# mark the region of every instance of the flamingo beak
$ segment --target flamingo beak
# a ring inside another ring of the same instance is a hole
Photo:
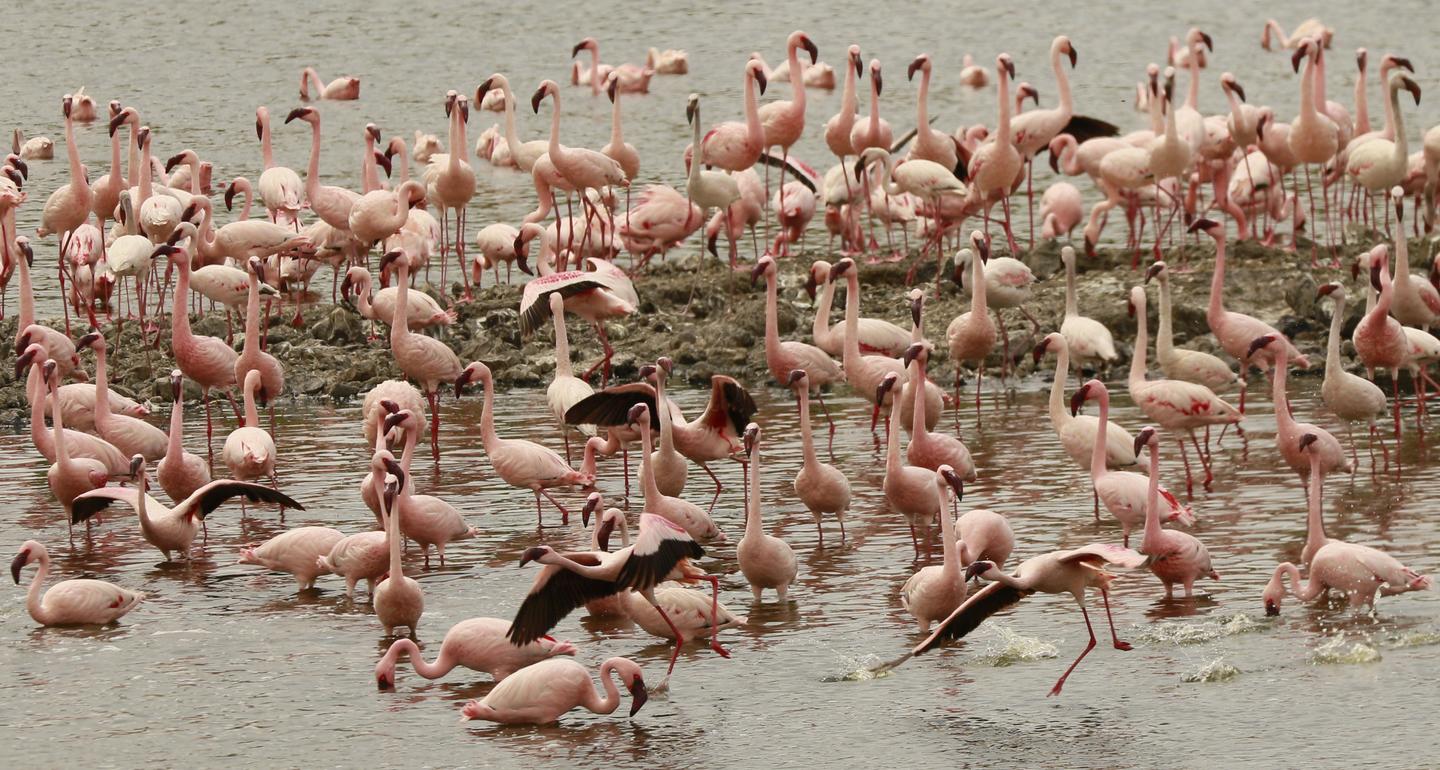
[[[596,535],[597,540],[602,550],[608,552],[609,548],[609,541],[615,527],[614,523],[610,518],[605,518],[600,522]],[[588,509],[581,514],[588,520],[589,513]]]
[[[1247,100],[1245,92],[1242,86],[1237,82],[1231,84],[1231,89],[1243,103]]]
[[[382,273],[385,271],[390,263],[403,257],[403,252],[399,250],[393,250],[388,252],[382,257],[379,268]]]
[[[687,125],[692,124],[698,107],[698,99],[692,97],[687,103],[686,111]]]
[[[374,157],[375,163],[380,167],[384,169],[387,178],[391,176],[393,167],[390,154],[375,152]]]
[[[58,366],[57,362],[51,360],[47,360],[42,367],[42,373],[46,382],[50,382],[54,379]]]
[[[288,113],[284,123],[288,124],[294,120],[302,118],[306,115],[309,108],[302,107],[294,109]]]
[[[644,404],[637,404],[632,406],[627,415],[628,424],[640,424],[642,420],[649,408]]]
[[[176,165],[178,165],[185,160],[185,153],[182,152],[167,159],[165,167],[166,172],[168,173],[172,171]]]
[[[34,351],[26,350],[17,360],[15,364],[15,379],[20,379],[22,373],[27,366],[31,365],[35,357]]]
[[[1207,49],[1213,52],[1213,38],[1207,33],[1203,31],[1199,33],[1202,41],[1205,45]]]
[[[629,714],[633,718],[648,701],[648,694],[642,678],[637,674],[629,688],[632,698],[632,703]]]
[[[763,71],[756,69],[754,72],[754,77],[757,83],[760,95],[764,95],[768,84],[768,80]]]
[[[1352,281],[1358,279],[1360,269],[1360,265],[1358,259],[1354,262],[1353,262],[1350,269]]]
[[[122,111],[122,112],[112,117],[108,125],[108,135],[113,136],[120,126],[125,124],[128,119],[128,115]]]
[[[940,470],[941,475],[954,491],[956,495],[956,500],[963,500],[964,488],[964,483],[962,478],[951,468],[947,466]]]
[[[1216,222],[1203,217],[1194,221],[1188,229],[1187,233],[1195,233],[1201,231],[1208,231],[1219,226]]]
[[[852,54],[850,58],[853,69],[857,77],[863,75],[863,64],[860,56],[858,53]]]
[[[170,377],[172,396],[172,401],[179,402],[183,393],[183,374],[178,370],[173,370]]]
[[[542,86],[534,92],[531,98],[532,111],[538,114],[539,105],[546,95],[546,88]]]
[[[609,100],[613,103],[617,97],[619,83],[618,78],[611,77],[607,85],[607,93]]]
[[[1078,415],[1080,408],[1085,401],[1090,387],[1089,382],[1079,388],[1073,395],[1071,399],[1071,410],[1072,416]]]
[[[399,412],[386,415],[383,421],[384,432],[388,434],[392,430],[399,425],[409,419],[409,414]]]
[[[76,345],[77,349],[83,349],[88,348],[96,342],[101,336],[98,331],[93,331],[84,335],[77,341]]]
[[[1053,147],[1049,154],[1049,163],[1053,173],[1060,174],[1059,159],[1060,161],[1059,154]]]
[[[224,195],[224,203],[227,211],[233,210],[233,200],[236,193],[236,188],[234,183],[232,182],[227,188]]]
[[[894,386],[898,380],[893,377],[887,377],[878,384],[876,390],[876,396],[875,401],[877,404],[883,402],[885,396]]]
[[[921,325],[923,318],[924,294],[919,294],[911,301],[910,305],[912,320],[912,324],[917,327]]]
[[[390,679],[384,674],[377,674],[376,680],[378,691],[386,691],[394,688],[394,681]]]
[[[519,564],[520,567],[524,567],[529,563],[538,559],[545,553],[544,547],[536,546],[527,549],[523,552]]]
[[[263,140],[263,125],[261,120],[257,117],[255,124],[255,132],[258,140]]]
[[[1307,432],[1299,439],[1299,448],[1302,452],[1310,445],[1314,443],[1318,440],[1318,436],[1316,434]]]
[[[1402,81],[1404,88],[1411,93],[1417,106],[1420,104],[1421,98],[1421,88],[1416,82],[1405,76]]]
[[[973,580],[994,567],[994,563],[989,561],[977,561],[972,563],[966,568],[965,577],[965,581]]]
[[[763,259],[755,265],[751,272],[751,279],[752,287],[755,285],[761,275],[765,273],[770,263],[768,263]]]
[[[340,289],[342,297],[348,301],[351,297],[351,293],[354,283],[348,271],[341,283]]]
[[[29,555],[28,549],[22,549],[11,562],[10,569],[14,583],[19,585],[21,571],[27,563]]]
[[[523,251],[517,251],[516,256],[516,265],[525,275],[534,275],[533,270],[529,267],[527,254]]]
[[[1015,79],[1015,68],[1012,60],[1007,57],[1004,61],[1004,68],[1011,79]]]
[[[129,474],[132,479],[138,479],[141,470],[145,463],[143,456],[139,455],[135,455],[130,462]]]
[[[792,387],[801,381],[807,378],[807,372],[802,369],[796,369],[791,371],[787,379],[787,384]]]
[[[647,380],[655,376],[658,368],[652,364],[647,364],[640,367],[638,371],[638,376],[640,380]]]
[[[1415,71],[1411,60],[1405,57],[1391,57],[1392,63],[1397,67],[1402,68],[1412,73]]]
[[[383,461],[387,472],[395,477],[401,486],[405,485],[406,477],[405,472],[401,464],[392,457],[386,457]]]
[[[811,59],[812,65],[818,63],[818,48],[814,42],[807,36],[803,36],[800,41],[803,48],[809,55]]]
[[[673,373],[673,368],[674,364],[672,359],[667,356],[661,356],[657,361],[657,365],[662,369],[663,369],[667,376]]]
[[[396,481],[390,482],[385,485],[384,494],[384,504],[387,511],[394,511],[395,500],[403,484],[403,470],[400,475],[396,477]]]
[[[911,363],[923,352],[924,346],[920,343],[912,343],[905,351],[902,357],[904,366],[908,368]]]
[[[580,50],[585,50],[587,47],[587,41],[583,40],[572,47],[572,59],[579,54]]]
[[[1332,282],[1333,283],[1328,283],[1319,287],[1317,291],[1317,298],[1327,296],[1333,293],[1339,286],[1339,284]]]
[[[1076,67],[1078,59],[1078,53],[1072,43],[1067,48],[1067,53],[1072,69]]]
[[[1133,451],[1138,455],[1142,448],[1148,445],[1151,439],[1155,434],[1155,428],[1147,426],[1141,430],[1139,434],[1135,437],[1133,445]]]
[[[1306,55],[1307,45],[1302,43],[1291,56],[1292,70],[1298,75],[1301,58],[1302,59]]]
[[[590,519],[598,507],[600,500],[599,494],[589,495],[581,511],[582,517],[582,524],[588,528]]]
[[[476,95],[475,99],[478,104],[481,101],[486,93],[490,90],[493,82],[493,76],[492,78],[488,78],[479,85],[476,90]]]
[[[883,91],[883,78],[881,68],[877,65],[872,70],[872,81],[874,90],[877,97],[881,95]]]
[[[854,265],[853,261],[847,257],[836,264],[831,272],[830,278],[832,280],[847,273]]]
[[[1049,340],[1047,337],[1039,343],[1034,349],[1032,353],[1033,363],[1038,364],[1048,350]]]
[[[914,74],[922,68],[927,57],[923,54],[914,58],[907,68],[907,80],[913,80]]]
[[[812,302],[816,299],[817,294],[818,282],[812,269],[808,274],[803,286],[805,291]]]
[[[1377,291],[1383,291],[1381,283],[1381,266],[1377,263],[1372,265],[1370,272],[1370,279],[1372,287]]]
[[[1152,279],[1160,274],[1165,268],[1165,264],[1163,261],[1159,261],[1152,264],[1147,270],[1145,276],[1144,283],[1148,284]]]
[[[457,378],[455,381],[455,392],[457,400],[462,396],[464,387],[473,379],[472,368],[466,367]]]
[[[1250,345],[1246,357],[1248,359],[1254,356],[1257,351],[1271,343],[1275,339],[1274,335],[1267,334],[1255,339]]]

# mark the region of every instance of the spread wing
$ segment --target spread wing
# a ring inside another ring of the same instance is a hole
[[[962,638],[978,627],[992,615],[1017,603],[1025,596],[1020,590],[994,581],[970,597],[939,624],[935,631],[912,651],[913,656],[930,650],[947,640]]]
[[[75,498],[71,507],[71,524],[78,524],[86,521],[117,502],[123,503],[134,509],[138,503],[138,489],[131,487],[107,486],[84,493]],[[153,504],[147,499],[147,506]],[[160,505],[155,501],[154,505]]]
[[[1081,144],[1090,139],[1100,137],[1113,137],[1119,135],[1119,128],[1115,125],[1100,119],[1082,115],[1073,115],[1061,132],[1075,137],[1077,144]]]
[[[653,386],[647,383],[637,382],[608,388],[588,396],[569,408],[565,414],[565,422],[570,425],[594,425],[604,427],[618,426],[628,424],[628,412],[634,405],[644,403],[649,407],[652,430],[660,430],[656,394]]]
[[[629,557],[622,566],[616,581],[621,586],[643,591],[653,587],[666,578],[681,560],[702,558],[704,554],[703,548],[691,538],[684,529],[657,515],[644,513],[640,520],[638,537]]]
[[[705,412],[700,418],[703,424],[717,428],[723,428],[727,422],[737,436],[743,432],[757,410],[753,398],[734,378],[723,375],[713,375],[712,380],[712,393]]]
[[[269,487],[254,483],[223,479],[210,482],[197,490],[178,507],[182,509],[188,506],[196,506],[196,516],[202,520],[211,512],[230,499],[242,496],[252,503],[272,503],[296,510],[304,510],[303,506],[285,494]]]
[[[528,336],[547,322],[551,315],[548,297],[553,293],[559,293],[565,298],[587,291],[609,287],[605,284],[592,278],[584,278],[579,272],[567,274],[553,274],[529,282],[523,295],[520,311],[520,324],[522,336]],[[560,275],[562,280],[551,282],[544,280],[554,277]]]
[[[621,590],[621,585],[615,582],[587,577],[564,568],[552,565],[544,568],[518,610],[506,637],[517,647],[539,640],[572,611],[590,601],[612,595]],[[596,554],[582,552],[563,555],[580,564],[599,566],[600,560]]]

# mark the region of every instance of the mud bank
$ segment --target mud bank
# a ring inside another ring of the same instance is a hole
[[[655,263],[636,279],[639,313],[607,326],[615,350],[613,377],[623,381],[633,377],[640,365],[666,354],[677,361],[677,375],[696,385],[707,383],[711,373],[727,373],[755,387],[769,380],[764,359],[764,283],[751,286],[748,270],[736,273],[712,258],[700,259],[692,253]],[[268,348],[287,368],[285,398],[350,402],[381,381],[401,376],[389,353],[385,326],[375,325],[376,339],[367,339],[371,326],[351,305],[322,302],[306,307],[304,326],[291,326],[288,312],[265,328]],[[1227,266],[1225,306],[1266,319],[1292,338],[1321,367],[1329,311],[1315,302],[1317,286],[1334,279],[1352,287],[1346,336],[1364,311],[1358,282],[1351,280],[1350,267],[1360,247],[1348,246],[1337,269],[1326,260],[1312,271],[1307,247],[1293,253],[1247,243],[1231,245]],[[487,287],[459,306],[456,324],[438,333],[464,361],[486,361],[502,387],[538,386],[548,381],[554,366],[553,336],[547,328],[522,341],[518,321],[519,284]],[[1102,249],[1095,258],[1078,258],[1079,311],[1106,324],[1114,333],[1123,363],[1128,363],[1136,323],[1127,313],[1127,291],[1144,277],[1132,268],[1130,251]],[[1005,311],[1010,356],[1020,377],[1035,369],[1028,353],[1045,333],[1058,329],[1063,315],[1065,283],[1057,245],[1050,242],[1023,256],[1037,277],[1030,310],[1039,323],[1037,331],[1015,311]],[[1214,248],[1192,244],[1170,252],[1176,344],[1220,354],[1203,317],[1213,268]],[[119,353],[111,356],[110,386],[163,410],[172,366],[167,319],[163,319],[159,347],[142,347],[136,337],[137,323],[126,322]],[[861,261],[862,314],[909,325],[906,276],[909,262],[869,264]],[[784,258],[779,267],[779,331],[783,338],[808,340],[815,309],[803,286],[811,260],[826,256],[814,249],[803,256]],[[955,316],[969,310],[969,295],[952,282],[948,265],[940,277],[940,297],[935,299],[937,269],[933,259],[919,269],[916,285],[927,289],[926,335],[943,350],[945,328]],[[19,427],[30,416],[22,385],[7,366],[0,387],[0,418]],[[578,372],[601,359],[601,347],[587,322],[571,317],[568,331]],[[212,311],[192,321],[193,332],[223,338],[227,329],[223,311]],[[931,377],[944,384],[953,381],[953,367],[939,354]],[[1417,242],[1411,248],[1414,270],[1428,270],[1419,261],[1429,252]],[[0,323],[3,340],[15,338],[14,317]],[[998,373],[1004,348],[998,343],[987,368]],[[843,286],[836,298],[832,322],[843,321]],[[1153,290],[1148,308],[1153,336],[1158,309]],[[243,345],[243,326],[237,317],[235,347]],[[1356,366],[1349,342],[1342,347],[1349,366]],[[199,399],[199,390],[187,382],[187,400]],[[115,347],[114,323],[101,327]],[[84,366],[93,373],[93,356],[82,354]],[[53,328],[64,328],[62,319],[46,320]]]

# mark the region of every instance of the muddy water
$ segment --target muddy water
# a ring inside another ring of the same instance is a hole
[[[1005,761],[1020,766],[1187,766],[1171,749],[1178,736],[1205,736],[1207,760],[1225,764],[1337,762],[1434,745],[1422,720],[1388,719],[1383,731],[1351,718],[1355,704],[1425,704],[1434,697],[1429,674],[1440,661],[1440,601],[1433,592],[1389,598],[1373,616],[1289,605],[1281,619],[1265,619],[1258,594],[1277,560],[1298,558],[1305,512],[1299,486],[1277,461],[1268,401],[1253,400],[1244,441],[1230,434],[1215,455],[1219,470],[1213,491],[1196,495],[1197,533],[1209,546],[1222,579],[1194,601],[1162,601],[1159,583],[1147,573],[1128,574],[1115,584],[1115,623],[1135,651],[1095,650],[1056,701],[1043,696],[1086,639],[1081,618],[1068,598],[1038,596],[989,623],[968,642],[919,659],[878,681],[840,681],[863,664],[892,656],[918,638],[896,592],[915,567],[905,521],[887,510],[880,489],[884,457],[865,428],[866,407],[850,396],[835,396],[836,458],[857,493],[846,543],[828,525],[824,546],[790,488],[799,452],[794,406],[783,392],[769,387],[757,393],[767,434],[761,483],[767,525],[796,549],[802,569],[789,606],[752,605],[729,546],[712,549],[706,568],[724,575],[722,601],[750,622],[721,636],[734,658],[725,661],[699,645],[685,652],[669,694],[654,697],[635,720],[572,713],[559,727],[507,728],[456,725],[460,703],[489,690],[488,677],[461,671],[433,684],[400,667],[398,692],[376,693],[371,670],[385,643],[369,608],[345,600],[341,581],[323,578],[320,592],[297,596],[291,578],[233,564],[238,548],[299,524],[325,524],[353,533],[374,522],[355,493],[365,452],[353,408],[289,409],[279,416],[282,487],[308,507],[279,523],[273,512],[223,508],[209,519],[209,544],[193,566],[161,565],[128,516],[115,515],[71,548],[28,441],[7,436],[0,448],[0,476],[7,479],[13,513],[0,528],[0,540],[13,545],[32,537],[52,545],[62,575],[89,574],[148,592],[151,598],[119,626],[103,630],[38,630],[24,612],[20,589],[11,589],[0,619],[6,740],[42,765],[73,756],[77,739],[105,763],[134,765],[185,757],[192,763],[340,764],[380,756],[417,765],[564,766],[644,762],[660,766],[810,764],[889,757],[908,763]],[[478,398],[445,406],[443,475],[421,461],[417,483],[457,504],[482,536],[452,546],[446,568],[423,571],[417,553],[406,565],[427,592],[422,637],[432,658],[445,628],[467,616],[511,616],[534,572],[515,568],[518,552],[535,541],[533,498],[496,480],[478,442]],[[991,507],[1008,515],[1017,535],[1017,557],[1119,537],[1116,525],[1094,523],[1084,474],[1063,457],[1044,417],[1043,383],[1031,380],[1013,400],[987,399],[983,427],[967,412],[963,428],[983,475],[967,492],[966,505]],[[1413,432],[1406,436],[1403,477],[1373,475],[1362,447],[1362,473],[1330,483],[1325,504],[1332,535],[1386,546],[1424,572],[1440,572],[1440,536],[1426,499],[1438,476]],[[599,625],[572,615],[555,633],[580,645],[580,660],[592,666],[614,654],[634,657],[659,681],[668,648],[634,627]],[[500,433],[515,436],[544,404],[542,391],[503,394]],[[742,531],[738,466],[717,468],[727,487],[715,515],[734,543]],[[575,524],[540,536],[560,548],[582,546],[586,535]],[[622,494],[619,459],[602,464],[602,491],[614,499]],[[1184,480],[1170,446],[1163,478],[1174,489]],[[1115,416],[1133,431],[1141,419],[1123,397]],[[203,421],[190,420],[189,447],[200,450]],[[708,498],[707,484],[692,476],[687,496]],[[1314,415],[1316,401],[1297,398],[1296,415]],[[694,391],[681,399],[688,411],[700,407]],[[527,432],[559,447],[551,430]]]

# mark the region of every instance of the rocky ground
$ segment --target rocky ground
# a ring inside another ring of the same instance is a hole
[[[641,302],[637,315],[607,326],[616,351],[614,375],[622,381],[633,377],[639,365],[666,354],[677,362],[677,375],[695,384],[706,384],[711,373],[725,373],[756,384],[768,377],[764,360],[764,286],[750,284],[748,271],[735,272],[713,259],[688,255],[653,265],[635,281]],[[368,323],[350,306],[323,303],[307,308],[307,324],[298,329],[278,319],[267,329],[268,349],[287,366],[286,398],[351,401],[382,380],[400,376],[384,338],[367,342]],[[1342,258],[1343,268],[1311,268],[1308,248],[1292,253],[1248,243],[1232,245],[1227,268],[1226,307],[1254,314],[1292,336],[1302,351],[1323,353],[1329,312],[1315,303],[1316,287],[1334,279],[1353,286],[1346,336],[1364,311],[1358,284],[1351,281],[1349,267],[1360,247],[1350,246]],[[543,329],[527,341],[519,338],[517,286],[491,286],[459,308],[459,321],[441,334],[463,361],[486,361],[502,387],[537,386],[547,381],[554,367],[552,335]],[[1127,314],[1126,292],[1144,276],[1130,269],[1130,252],[1103,249],[1095,258],[1079,257],[1078,295],[1080,312],[1106,324],[1114,334],[1124,362],[1128,362],[1136,324]],[[1172,267],[1193,269],[1172,275],[1176,344],[1219,353],[1203,317],[1214,257],[1208,239],[1198,246],[1192,236],[1188,245],[1167,255]],[[166,326],[158,349],[139,347],[133,322],[127,323],[121,352],[111,357],[111,385],[119,391],[160,405],[168,396],[168,373],[173,365]],[[861,264],[862,313],[909,326],[905,263]],[[1031,312],[1040,323],[1039,336],[1059,328],[1063,312],[1065,282],[1057,244],[1042,245],[1023,257],[1037,276]],[[802,284],[814,253],[781,260],[779,326],[781,337],[808,340],[814,310]],[[927,289],[927,336],[943,349],[944,329],[955,316],[969,309],[969,298],[944,273],[938,301],[934,299],[936,268],[932,261],[921,268],[917,281]],[[1022,377],[1034,368],[1028,353],[1039,339],[1016,311],[1006,311],[1011,354]],[[0,386],[0,417],[19,425],[30,416],[22,385],[7,368]],[[600,358],[600,346],[588,324],[571,317],[569,333],[578,372]],[[224,337],[224,312],[212,311],[193,323],[194,333]],[[948,384],[953,369],[937,355],[932,377]],[[1149,307],[1152,340],[1159,305],[1153,290]],[[0,322],[3,339],[14,339],[14,317]],[[834,322],[843,319],[843,292],[836,297]],[[1416,271],[1427,252],[1415,243]],[[989,366],[999,368],[1002,348],[999,344]],[[113,323],[103,329],[113,344]],[[60,319],[49,320],[53,328],[64,328]],[[187,398],[199,398],[198,389],[190,388]],[[1344,345],[1349,365],[1354,348]],[[243,341],[237,324],[236,347]]]

